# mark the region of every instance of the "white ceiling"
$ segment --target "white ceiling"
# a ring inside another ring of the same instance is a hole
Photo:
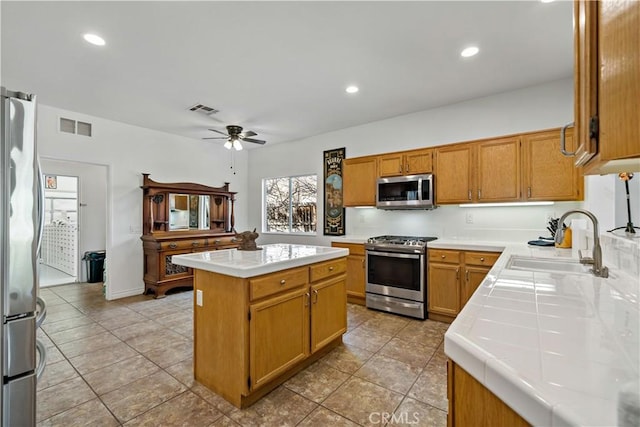
[[[11,89],[36,93],[40,103],[192,138],[214,136],[206,128],[224,129],[225,124],[237,124],[260,134],[255,138],[266,139],[270,144],[292,140],[570,76],[572,72],[572,5],[569,0],[545,4],[538,1],[459,2],[411,1],[295,2],[243,1],[229,2],[207,1],[189,2],[1,1],[1,84]],[[81,36],[88,31],[104,36],[108,44],[102,48],[87,44]],[[221,110],[212,117],[187,111],[198,102]],[[481,49],[476,57],[464,59],[459,56],[461,48],[476,43]],[[358,84],[360,92],[352,96],[343,91],[348,84]]]

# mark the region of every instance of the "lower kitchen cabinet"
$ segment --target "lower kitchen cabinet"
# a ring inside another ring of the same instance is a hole
[[[464,427],[468,426],[487,427],[520,427],[531,426],[524,419],[489,390],[453,361],[447,360],[448,385],[447,390],[449,406],[447,427]]]
[[[457,315],[475,291],[498,258],[500,253],[491,252],[465,251],[442,249],[428,249],[428,280],[427,284],[429,318],[436,320],[451,322]]]
[[[341,337],[347,328],[346,295],[346,258],[340,258],[249,278],[239,278],[196,269],[195,288],[197,302],[194,312],[194,375],[197,380],[238,407],[247,407],[297,372],[324,355],[341,342]]]
[[[349,254],[347,258],[346,289],[347,297],[347,302],[361,305],[365,305],[366,293],[366,288],[365,253],[364,244],[356,244],[350,243],[332,242],[332,247],[336,247],[349,249]]]

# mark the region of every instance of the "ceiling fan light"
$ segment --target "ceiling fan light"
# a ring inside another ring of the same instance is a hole
[[[230,150],[232,148],[232,144],[230,140],[227,140],[224,145],[224,149],[225,148]]]
[[[233,147],[238,151],[242,150],[243,148],[239,140],[237,139],[236,138],[233,142]]]

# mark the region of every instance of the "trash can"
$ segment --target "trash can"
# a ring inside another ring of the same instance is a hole
[[[104,268],[104,264],[106,255],[106,251],[89,251],[85,253],[82,259],[86,261],[87,279],[87,283],[95,283],[103,281]]]

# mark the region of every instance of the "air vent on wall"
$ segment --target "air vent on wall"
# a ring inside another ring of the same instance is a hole
[[[220,111],[216,109],[202,104],[196,104],[188,109],[191,111],[198,112],[207,115],[211,115],[215,114],[219,112]]]
[[[74,134],[91,137],[92,135],[92,124],[86,122],[76,121],[71,119],[60,117],[60,121],[59,130],[62,132]]]

